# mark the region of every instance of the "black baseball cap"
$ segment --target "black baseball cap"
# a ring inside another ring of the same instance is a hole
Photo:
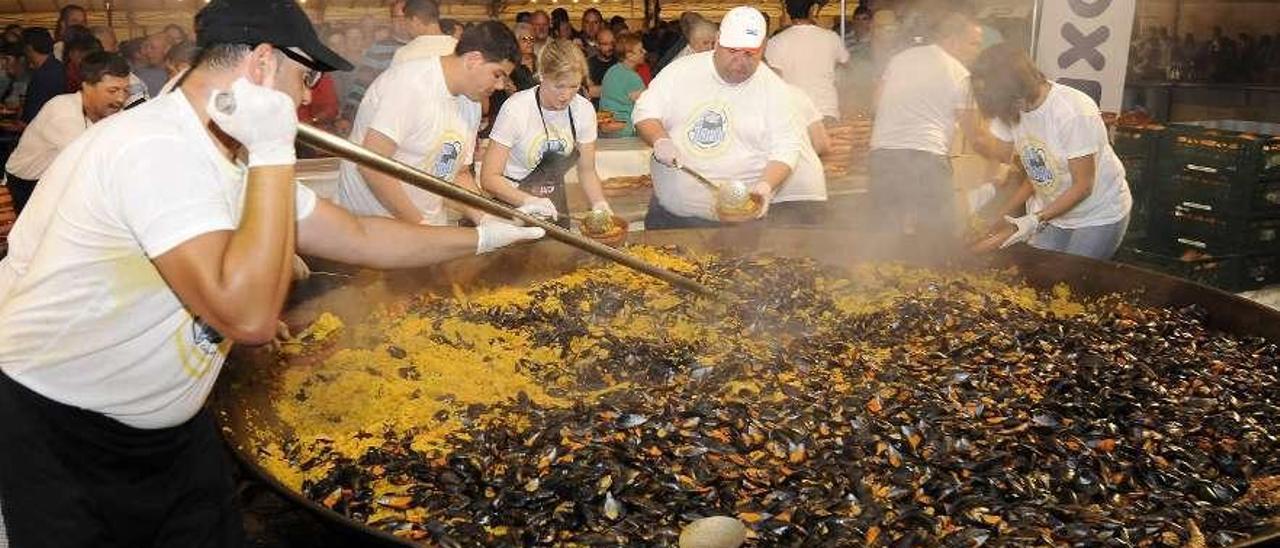
[[[295,0],[212,0],[195,16],[195,28],[198,46],[203,47],[219,44],[246,44],[254,46],[265,43],[271,44],[296,61],[310,68],[324,72],[353,70],[353,65],[323,44],[306,15]]]

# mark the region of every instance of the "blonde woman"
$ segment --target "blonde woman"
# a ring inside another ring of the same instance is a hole
[[[589,100],[579,94],[587,73],[586,58],[575,43],[565,40],[554,40],[543,49],[537,62],[541,84],[513,95],[504,102],[490,133],[490,142],[484,157],[481,178],[482,187],[497,198],[530,213],[555,219],[562,226],[570,226],[564,178],[567,171],[576,165],[579,180],[593,210],[612,211],[604,196],[595,163],[595,144],[597,137],[596,113]]]

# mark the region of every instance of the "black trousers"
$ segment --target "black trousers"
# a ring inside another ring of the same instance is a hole
[[[39,395],[0,373],[0,500],[10,544],[15,548],[72,547],[240,547],[246,544],[235,497],[231,463],[207,409],[183,425],[151,431],[133,428],[100,414],[68,406]]]
[[[18,178],[6,171],[6,185],[12,198],[15,212],[15,216],[20,214],[34,192],[37,181]]]

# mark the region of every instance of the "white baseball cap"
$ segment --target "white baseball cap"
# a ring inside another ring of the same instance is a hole
[[[752,49],[762,47],[766,36],[766,25],[764,17],[758,9],[748,6],[740,6],[732,9],[725,15],[720,24],[718,44],[723,47],[739,49]]]

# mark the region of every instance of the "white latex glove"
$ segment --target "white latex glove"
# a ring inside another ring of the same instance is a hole
[[[670,138],[665,137],[657,140],[653,146],[653,157],[660,163],[669,167],[678,168],[681,164],[679,156],[679,151]]]
[[[549,198],[532,198],[517,209],[520,211],[529,215],[546,218],[554,221],[559,218],[559,213],[554,203]]]
[[[230,91],[214,91],[205,110],[218,127],[245,147],[248,153],[248,167],[296,164],[294,143],[297,131],[296,105],[288,95],[270,88],[253,84],[241,76],[232,85]]]
[[[764,181],[759,181],[751,188],[750,193],[754,196],[758,196],[762,204],[761,210],[757,218],[764,218],[767,214],[772,199],[775,193],[775,189],[768,183]]]
[[[606,212],[611,215],[615,214],[610,205],[607,201],[600,201],[592,204],[592,211],[602,211]]]
[[[1028,241],[1039,229],[1041,221],[1037,213],[1031,213],[1017,218],[1005,215],[1004,219],[1017,227],[1017,232],[1008,238],[1001,244],[1000,248],[1003,249],[1017,243]]]
[[[485,254],[521,241],[540,239],[545,236],[545,232],[542,228],[534,227],[519,227],[498,221],[480,224],[476,229],[478,236],[476,255]]]

